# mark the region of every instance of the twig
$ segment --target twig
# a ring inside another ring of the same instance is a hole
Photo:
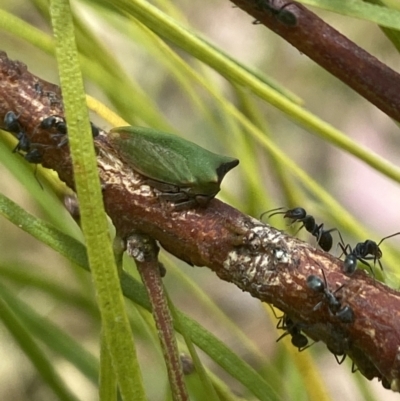
[[[271,0],[230,0],[236,5],[254,17],[259,24],[263,24],[289,42],[300,51],[361,95],[389,116],[400,122],[400,75],[344,36],[302,5],[294,1]],[[287,24],[283,18],[279,17],[279,10],[292,14],[296,20],[296,24]]]
[[[134,234],[127,239],[127,254],[134,258],[137,267],[149,297],[152,307],[152,312],[158,331],[162,349],[166,363],[172,393],[174,401],[184,401],[189,399],[184,380],[184,376],[174,332],[172,318],[171,314],[168,307],[168,302],[164,292],[160,271],[160,265],[157,257],[159,249],[154,240],[146,235]]]
[[[385,387],[396,391],[400,390],[400,293],[374,280],[362,271],[356,271],[351,277],[343,273],[343,261],[247,216],[214,198],[206,209],[198,208],[174,212],[170,205],[159,200],[156,191],[143,184],[143,178],[121,162],[103,132],[94,140],[98,151],[99,172],[103,185],[105,207],[115,226],[119,236],[126,239],[134,232],[144,234],[158,241],[169,252],[192,265],[209,267],[222,279],[230,282],[264,302],[271,303],[286,313],[294,324],[315,340],[325,342],[331,352],[339,355],[346,354],[351,357],[363,375],[369,379],[377,376]],[[54,114],[62,116],[62,107],[57,88],[30,74],[21,64],[10,61],[4,53],[0,53],[0,120],[11,110],[20,115],[19,121],[31,141],[43,145],[42,164],[57,171],[61,179],[73,189],[73,180],[67,146],[59,147],[52,144],[52,138],[47,131],[37,127],[42,119]],[[322,279],[322,271],[326,274],[327,286],[343,307],[347,306],[353,311],[354,319],[344,323],[328,306],[324,294],[313,291],[307,284],[307,278],[312,274]],[[49,96],[36,90],[38,84],[55,94],[50,103]],[[320,307],[314,307],[322,301]]]

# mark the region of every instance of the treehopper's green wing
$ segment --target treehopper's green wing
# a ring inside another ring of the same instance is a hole
[[[215,154],[191,142],[174,135],[149,128],[128,126],[113,128],[109,134],[109,140],[123,160],[136,171],[151,180],[150,184],[165,193],[179,193],[179,200],[194,202],[205,206],[219,191],[221,182],[227,172],[239,164],[239,160],[226,156]]]

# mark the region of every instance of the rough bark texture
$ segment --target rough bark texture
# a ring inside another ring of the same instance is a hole
[[[348,354],[367,379],[379,378],[384,386],[399,392],[400,366],[400,294],[375,280],[362,271],[356,271],[351,277],[344,274],[342,261],[301,241],[245,215],[216,199],[212,200],[207,208],[196,208],[178,212],[157,198],[156,191],[143,184],[143,177],[132,171],[120,161],[108,141],[105,133],[101,132],[95,141],[98,152],[99,173],[103,182],[105,207],[120,236],[127,238],[134,231],[144,233],[157,240],[166,250],[190,264],[209,267],[222,279],[230,282],[264,302],[271,303],[282,310],[298,330],[302,331],[315,340],[325,342],[332,353],[339,355]],[[0,53],[0,122],[9,110],[19,116],[19,121],[33,145],[42,152],[42,165],[58,172],[60,178],[73,188],[73,180],[68,145],[57,148],[52,130],[39,129],[40,120],[52,115],[63,115],[59,88],[30,74],[23,64],[9,60],[5,53]],[[346,324],[330,309],[324,294],[314,291],[307,286],[307,277],[313,274],[323,279],[322,269],[326,276],[328,289],[340,303],[341,307],[350,306],[355,318]],[[320,307],[314,308],[321,301]]]

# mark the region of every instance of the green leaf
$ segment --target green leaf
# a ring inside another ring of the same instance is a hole
[[[376,23],[384,27],[400,30],[400,11],[392,9],[376,4],[370,4],[360,0],[299,0],[300,3],[318,7],[344,15],[366,20]]]

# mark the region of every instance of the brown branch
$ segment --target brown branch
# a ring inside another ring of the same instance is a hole
[[[127,239],[127,251],[128,255],[134,258],[138,270],[147,292],[152,308],[152,312],[159,335],[161,346],[166,364],[172,394],[174,401],[182,401],[189,400],[189,396],[185,384],[183,370],[174,331],[172,317],[168,305],[168,301],[165,294],[160,272],[160,264],[158,260],[158,255],[159,249],[154,240],[146,235],[134,234]]]
[[[300,51],[361,95],[389,116],[400,122],[400,75],[341,34],[299,3],[279,0],[230,0],[236,5],[254,17],[259,23],[264,25],[285,39]],[[291,13],[296,20],[296,24],[285,23],[285,19],[281,17],[279,13],[280,8],[283,12]]]
[[[120,236],[126,239],[133,232],[143,233],[158,241],[169,252],[190,264],[209,267],[222,279],[230,282],[264,302],[271,303],[285,312],[293,324],[315,340],[325,342],[329,350],[338,355],[348,354],[367,379],[378,377],[386,387],[398,392],[400,387],[400,294],[375,280],[362,271],[357,271],[351,276],[343,274],[343,261],[247,216],[214,198],[206,209],[198,208],[178,212],[158,199],[156,191],[143,184],[143,177],[133,172],[120,161],[103,132],[94,140],[98,151],[99,173],[102,181],[105,207]],[[61,179],[73,188],[73,180],[68,150],[68,146],[55,147],[50,132],[37,128],[41,120],[53,114],[62,115],[62,109],[57,88],[28,73],[23,65],[10,61],[4,53],[0,53],[0,120],[10,110],[20,115],[19,120],[30,140],[41,145],[42,164],[57,171]],[[340,308],[349,307],[355,316],[347,322],[340,318],[338,309],[329,308],[325,294],[314,291],[307,284],[307,278],[312,274],[322,279],[322,270],[326,276],[328,289],[340,303]],[[43,90],[38,91],[38,83]]]

